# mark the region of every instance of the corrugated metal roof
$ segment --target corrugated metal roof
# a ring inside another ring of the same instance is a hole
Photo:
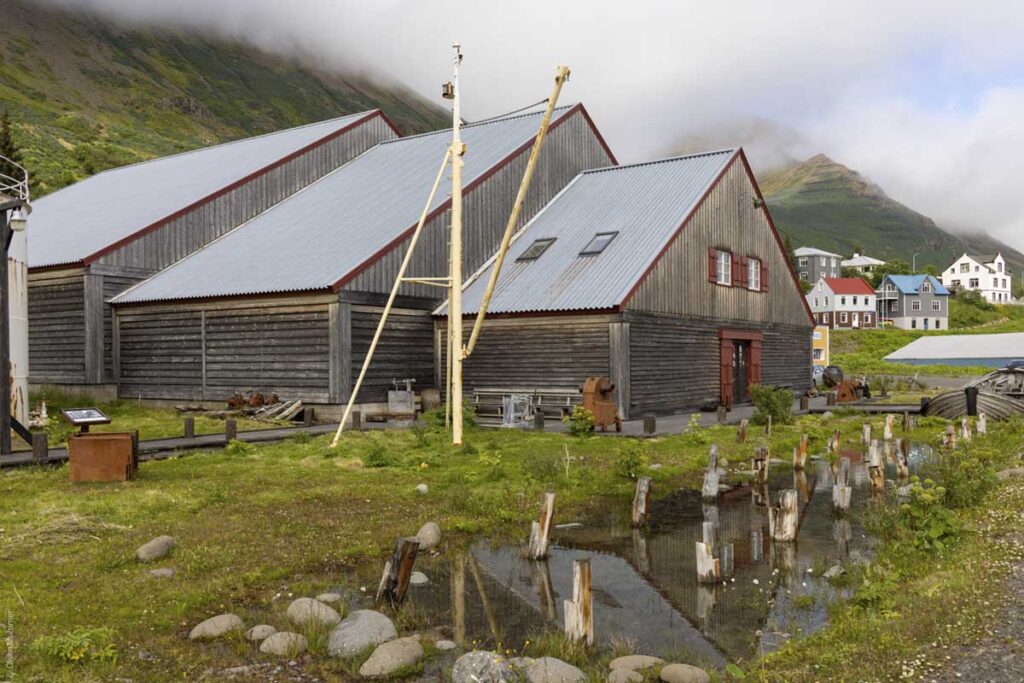
[[[927,280],[931,283],[934,294],[943,295],[948,295],[949,291],[945,288],[939,280],[933,276],[924,274],[910,275],[890,275],[885,277],[894,284],[901,293],[908,294],[917,294],[922,284]]]
[[[970,359],[1024,357],[1024,333],[1002,333],[996,334],[949,335],[924,336],[886,356],[885,360],[893,361],[912,360],[930,360],[939,361],[966,358]]]
[[[104,171],[33,202],[28,253],[29,267],[37,267],[75,263],[183,209],[327,136],[376,113],[372,111],[355,114]]]
[[[671,240],[677,229],[736,155],[736,149],[582,172],[519,233],[511,245],[488,311],[502,313],[604,309],[619,305]],[[494,259],[490,260],[464,288],[463,305],[465,313],[478,311]],[[601,232],[618,232],[601,254],[581,256],[580,251]],[[529,246],[541,238],[556,238],[537,260],[517,261]],[[444,315],[447,306],[443,304],[436,312]]]
[[[851,258],[841,261],[841,265],[844,267],[862,267],[869,266],[884,265],[886,262],[872,257],[858,254]]]
[[[451,137],[449,129],[380,143],[357,158],[174,265],[113,299],[118,303],[317,290],[330,287],[387,246],[417,222]],[[541,113],[531,113],[463,127],[462,138],[468,147],[463,174],[464,186],[483,176],[536,135]],[[436,208],[448,201],[447,191],[439,190],[431,208]],[[562,107],[555,121],[571,108]]]
[[[794,255],[798,257],[809,256],[819,256],[836,257],[841,258],[840,254],[837,254],[812,247],[799,247],[794,250]]]

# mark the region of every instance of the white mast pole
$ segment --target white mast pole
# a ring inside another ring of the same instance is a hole
[[[461,125],[459,71],[462,58],[460,45],[457,41],[453,46],[454,53],[453,100],[453,132],[450,157],[452,165],[452,190],[450,256],[450,287],[449,308],[450,330],[448,354],[451,372],[452,444],[461,445],[463,441],[462,332],[462,176],[463,156],[466,150],[460,136]]]

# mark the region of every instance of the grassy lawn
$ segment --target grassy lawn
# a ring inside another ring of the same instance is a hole
[[[634,485],[629,475],[652,461],[656,495],[699,485],[710,442],[734,463],[745,463],[761,435],[737,445],[734,428],[714,427],[695,433],[646,441],[469,429],[466,448],[454,450],[440,430],[348,433],[337,451],[328,449],[329,438],[302,436],[264,447],[237,444],[222,451],[142,464],[138,479],[122,484],[71,486],[65,467],[21,469],[0,473],[0,614],[9,612],[14,626],[16,681],[100,681],[120,677],[149,682],[199,680],[207,672],[269,659],[240,638],[212,644],[189,643],[188,630],[206,617],[232,610],[245,619],[268,608],[276,610],[273,623],[283,626],[286,603],[273,601],[276,594],[312,595],[341,583],[354,588],[372,581],[396,536],[413,534],[425,521],[435,520],[446,533],[445,552],[467,545],[482,533],[493,539],[524,539],[545,489],[558,492],[558,518],[565,521],[606,505],[630,506]],[[858,632],[855,642],[836,649],[832,636],[822,635],[821,647],[798,644],[767,661],[768,680],[813,680],[802,657],[826,658],[833,673],[857,661],[878,629],[891,628],[892,612],[888,608]],[[803,417],[793,426],[776,426],[771,442],[775,453],[790,453],[801,432],[808,432],[817,448],[834,428],[855,436],[863,418],[838,413],[836,418]],[[329,681],[350,680],[354,665],[323,656],[325,638],[322,632],[311,638],[311,656],[302,660],[304,673]],[[136,548],[161,533],[174,536],[178,544],[165,564],[141,565],[132,558]],[[76,664],[44,651],[47,636],[69,636],[98,644]],[[933,632],[923,627],[877,661],[886,668]],[[969,540],[938,560],[962,582],[965,569],[954,562],[978,540]],[[1024,436],[1020,424],[1012,434],[996,424],[990,449],[1010,453],[1007,439]],[[942,599],[915,608],[937,624],[942,620]],[[935,440],[942,426],[925,419],[913,437]],[[173,566],[178,574],[171,580],[155,580],[146,573],[152,566]],[[914,582],[936,559],[922,555],[907,575]],[[586,668],[595,674],[610,654],[602,652]],[[414,491],[419,482],[430,486],[428,496]],[[587,654],[577,652],[574,660],[588,662]],[[759,665],[742,663],[751,672]]]

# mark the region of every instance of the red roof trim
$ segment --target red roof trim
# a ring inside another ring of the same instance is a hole
[[[331,287],[333,291],[338,291],[411,236],[417,226],[417,221],[353,269],[336,281]],[[463,188],[464,197],[532,147],[537,135],[533,135],[515,150],[509,154]],[[581,103],[575,105],[559,116],[549,125],[548,134],[578,112],[582,114],[615,166],[617,162]],[[452,201],[448,199],[428,214],[424,223],[428,223],[450,207]]]
[[[876,292],[868,283],[861,278],[824,278],[826,283],[834,293],[847,295],[862,294],[874,295]]]
[[[402,136],[395,125],[381,110],[377,109],[349,124],[259,169],[157,221],[83,258],[81,262],[86,265],[162,227],[168,223],[200,207],[308,152],[374,119],[379,117],[400,137]]]

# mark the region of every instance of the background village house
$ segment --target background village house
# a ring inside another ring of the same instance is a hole
[[[875,291],[867,282],[860,278],[819,278],[805,297],[811,309],[817,324],[833,329],[846,328],[854,329],[877,327],[876,296]]]
[[[870,274],[880,266],[885,265],[885,261],[858,253],[854,253],[851,258],[840,261],[842,268],[856,271],[862,274]]]
[[[539,393],[553,389],[578,387],[590,376],[610,376],[622,416],[625,420],[648,414],[669,414],[710,404],[746,403],[752,383],[788,386],[800,393],[810,387],[812,318],[795,275],[742,151],[737,149],[583,172],[515,237],[495,290],[483,336],[464,366],[466,395],[487,391]],[[467,331],[478,308],[493,264],[489,263],[467,282],[463,298]],[[446,307],[437,309],[438,371],[445,366]]]
[[[932,275],[896,275],[886,274],[876,291],[879,320],[900,329],[942,330],[948,329],[948,311],[949,291]]]
[[[796,268],[799,278],[807,282],[813,283],[822,277],[841,277],[841,255],[811,247],[799,247],[793,251],[796,258]]]
[[[53,384],[69,390],[87,385],[90,395],[111,398],[115,395],[114,329],[108,300],[130,286],[177,261],[335,169],[381,141],[398,137],[398,132],[381,111],[375,110],[104,171],[33,202],[32,235],[28,248],[30,381],[33,385]],[[165,366],[168,375],[174,375],[174,365]]]
[[[944,286],[951,291],[968,290],[979,292],[984,299],[992,303],[1008,303],[1013,301],[1012,290],[1012,276],[1002,255],[970,255],[965,253],[942,272],[941,279]]]

